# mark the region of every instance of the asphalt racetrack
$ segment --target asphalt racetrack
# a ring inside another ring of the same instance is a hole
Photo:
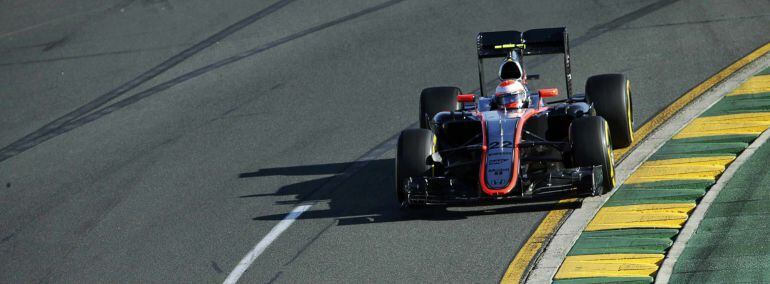
[[[0,3],[0,231],[0,283],[71,282],[222,282],[253,247],[298,204],[313,205],[260,254],[240,278],[242,283],[290,282],[498,282],[514,255],[551,207],[534,205],[436,208],[415,214],[399,211],[393,194],[395,135],[417,121],[419,91],[426,86],[457,85],[467,92],[478,91],[474,36],[483,31],[566,26],[571,34],[574,86],[580,93],[588,75],[621,72],[632,80],[635,126],[639,126],[687,90],[770,40],[770,2],[703,0],[488,1],[234,0],[224,1],[176,0],[66,1],[12,0]],[[527,61],[530,74],[542,74],[534,87],[563,84],[561,61],[550,56]]]

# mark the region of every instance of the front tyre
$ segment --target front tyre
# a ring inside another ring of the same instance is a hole
[[[596,111],[596,114],[604,118],[608,122],[612,140],[611,144],[613,148],[622,148],[627,147],[633,142],[632,111],[632,106],[630,88],[630,83],[623,74],[603,74],[590,77],[586,83],[586,97],[589,103],[591,103]]]
[[[396,161],[396,175],[395,186],[397,198],[403,208],[414,207],[415,204],[411,204],[408,199],[405,187],[407,180],[412,177],[419,177],[431,174],[431,166],[426,163],[427,157],[433,153],[434,142],[432,132],[425,129],[408,129],[402,131],[398,139]]]
[[[603,178],[602,184],[603,193],[609,192],[615,186],[614,173],[614,159],[610,142],[610,133],[608,123],[604,118],[597,116],[585,116],[574,120],[570,126],[569,135],[575,164],[580,167],[592,167],[597,165],[601,165]]]
[[[430,122],[436,114],[442,111],[454,111],[458,109],[458,105],[457,96],[461,94],[461,90],[456,87],[430,87],[422,90],[420,100],[420,128],[429,130]]]

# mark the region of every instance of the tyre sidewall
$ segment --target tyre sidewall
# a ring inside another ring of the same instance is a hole
[[[611,144],[613,148],[621,148],[629,146],[633,142],[632,111],[630,91],[630,83],[623,74],[603,74],[590,77],[586,83],[586,95],[588,102],[592,104],[595,110],[597,115],[601,116],[609,123],[610,132],[612,139]]]
[[[398,139],[396,159],[396,178],[395,187],[397,196],[399,202],[403,202],[405,198],[405,193],[403,187],[407,178],[412,177],[430,175],[432,167],[426,164],[427,157],[432,154],[434,142],[432,132],[425,129],[408,129],[401,132]]]
[[[570,126],[570,141],[572,148],[574,162],[576,166],[583,167],[591,167],[599,164],[602,168],[604,193],[614,188],[614,159],[612,149],[609,145],[611,137],[608,124],[604,118],[597,116],[589,116],[575,119]]]
[[[422,90],[420,100],[420,111],[419,115],[420,128],[429,129],[429,125],[428,120],[433,118],[438,113],[442,111],[453,111],[458,109],[458,105],[457,96],[461,94],[461,90],[456,87],[433,87]]]

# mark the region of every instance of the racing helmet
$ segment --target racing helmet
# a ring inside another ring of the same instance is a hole
[[[497,106],[508,109],[511,108],[520,108],[524,106],[524,102],[527,101],[528,96],[527,91],[524,85],[518,80],[504,80],[497,86],[494,97]]]

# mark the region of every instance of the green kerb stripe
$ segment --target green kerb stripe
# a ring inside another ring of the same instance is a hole
[[[660,254],[665,253],[666,249],[673,244],[672,238],[679,232],[674,229],[620,229],[616,230],[611,230],[584,232],[567,255],[615,254],[613,253],[641,253]]]
[[[716,116],[723,115],[745,113],[770,112],[770,92],[765,93],[751,94],[725,97],[711,108],[702,114],[700,117]]]
[[[678,234],[678,229],[619,229],[615,230],[591,231],[581,233],[581,238],[588,238],[613,237],[629,237],[652,238],[664,238],[671,239]]]
[[[659,188],[648,188],[646,189],[625,189],[621,191],[617,191],[605,204],[605,206],[619,206],[635,204],[651,204],[674,203],[682,203],[693,202],[705,195],[706,189],[681,189]]]
[[[732,155],[736,155],[748,147],[748,143],[737,142],[715,143],[682,143],[675,140],[670,140],[654,154],[648,160],[661,160],[679,158],[702,157]]]
[[[709,136],[689,138],[676,139],[672,140],[678,143],[686,143],[690,144],[695,143],[743,143],[750,144],[759,136],[751,134],[747,134],[745,135],[729,135]]]
[[[755,76],[762,75],[770,75],[770,67],[767,68],[755,75]]]
[[[659,238],[634,238],[611,237],[607,238],[587,238],[577,242],[570,251],[568,255],[584,255],[607,254],[635,253],[646,254],[660,254],[665,253],[666,249],[674,243],[671,240]]]
[[[651,182],[632,184],[622,184],[615,194],[624,190],[629,189],[696,189],[700,189],[705,190],[711,187],[715,183],[711,181],[695,180],[671,180],[667,181],[663,181]]]

